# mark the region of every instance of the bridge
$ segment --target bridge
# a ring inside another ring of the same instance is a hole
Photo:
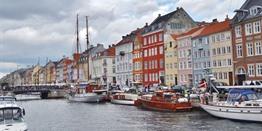
[[[66,91],[69,87],[69,85],[67,84],[28,84],[26,85],[22,85],[12,86],[2,87],[1,90],[2,92],[6,93],[8,92],[14,94],[14,95],[19,94],[25,94],[35,92],[40,93],[40,97],[43,99],[54,98],[63,98],[66,93]]]

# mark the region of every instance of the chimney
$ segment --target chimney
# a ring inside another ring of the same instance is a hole
[[[158,17],[161,17],[161,14],[158,14]]]
[[[147,28],[148,24],[147,22],[145,26],[146,26]]]
[[[108,48],[111,48],[111,45],[109,45]]]
[[[218,21],[216,18],[211,21],[214,23],[218,22]]]
[[[177,11],[178,10],[181,8],[177,7]]]
[[[227,14],[225,20],[225,21],[229,20],[229,18]]]
[[[116,46],[114,45],[116,44],[112,44],[112,47]]]
[[[126,36],[122,36],[122,39],[126,38],[124,37]]]

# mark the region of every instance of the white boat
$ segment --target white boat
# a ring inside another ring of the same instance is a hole
[[[105,90],[98,90],[94,91],[92,93],[88,93],[74,94],[72,93],[68,95],[68,100],[72,102],[81,102],[92,103],[96,103],[101,102],[105,100],[107,96],[106,92],[108,91]]]
[[[205,103],[205,102],[200,104],[201,108],[203,109],[210,114],[217,117],[229,119],[245,121],[251,121],[262,122],[262,100],[257,97],[255,92],[249,89],[231,89],[228,94],[227,100],[225,101],[218,101],[217,99],[217,95],[213,93],[213,102],[209,103]]]
[[[126,92],[122,92],[118,93],[112,95],[110,99],[112,101],[110,102],[114,104],[129,105],[134,105],[136,100],[138,99],[138,95],[136,89],[130,89]]]
[[[41,99],[40,94],[17,94],[19,95],[15,95],[16,100],[19,101],[35,100],[40,100]]]
[[[9,99],[9,100],[1,98],[0,103],[0,131],[26,131],[28,130],[27,125],[24,121],[23,116],[25,115],[25,111],[15,103],[14,98],[12,99],[14,100]]]

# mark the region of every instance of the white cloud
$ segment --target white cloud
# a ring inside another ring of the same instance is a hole
[[[6,73],[4,73],[0,72],[0,79],[6,75],[8,74]]]

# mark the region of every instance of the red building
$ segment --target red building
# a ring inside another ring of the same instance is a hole
[[[164,69],[165,71],[164,64],[164,45],[163,36],[164,32],[163,29],[159,29],[158,31],[154,32],[150,32],[143,34],[143,48],[142,46],[143,52],[143,72],[144,76],[143,80],[144,86],[150,86],[154,84],[164,83],[163,78],[164,80]],[[160,80],[161,78],[162,82]]]
[[[164,58],[165,60],[164,52],[164,48],[165,42],[168,43],[171,41],[165,41],[164,35],[165,36],[169,36],[172,34],[176,33],[178,34],[183,32],[191,28],[196,26],[196,24],[193,20],[186,12],[183,8],[176,8],[178,9],[174,11],[162,16],[159,13],[159,15],[150,25],[146,24],[142,33],[143,41],[143,47],[142,45],[143,53],[143,75],[144,73],[143,82],[144,86],[151,86],[155,84],[164,84],[165,82],[165,75]]]
[[[142,69],[143,65],[143,50],[142,45],[143,47],[143,41],[141,33],[143,31],[143,27],[142,29],[138,29],[132,33],[136,34],[135,35],[135,38],[133,44],[133,81],[138,84],[143,82],[143,67]]]

